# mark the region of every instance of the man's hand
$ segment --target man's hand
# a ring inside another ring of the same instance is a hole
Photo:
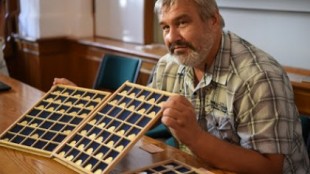
[[[53,85],[55,85],[59,84],[73,86],[78,86],[76,84],[69,80],[65,78],[54,78]]]
[[[184,97],[180,95],[175,95],[170,97],[167,101],[162,104],[163,113],[162,120],[161,118],[162,123],[169,127],[172,132],[176,138],[184,144],[186,145],[190,145],[190,143],[194,143],[198,136],[199,135],[203,134],[203,131],[198,124],[196,118],[195,110],[191,103]]]

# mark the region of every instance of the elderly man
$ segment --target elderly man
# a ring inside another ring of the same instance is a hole
[[[151,87],[180,94],[170,98],[163,106],[163,115],[161,121],[167,126],[178,141],[180,148],[195,155],[215,167],[239,173],[273,173],[309,173],[309,161],[301,133],[301,126],[297,110],[294,103],[293,91],[286,73],[276,60],[269,55],[238,36],[231,32],[223,31],[224,21],[219,13],[215,0],[157,0],[155,7],[163,33],[164,41],[170,52],[160,59],[157,65]]]

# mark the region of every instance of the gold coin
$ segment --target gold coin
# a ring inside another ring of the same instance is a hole
[[[123,147],[125,146],[121,145],[117,147],[116,150],[121,151],[125,148]]]
[[[107,146],[109,147],[113,147],[114,143],[114,141],[110,140],[112,141],[108,142]]]
[[[81,135],[87,135],[87,130],[82,130],[81,133]]]
[[[155,98],[153,98],[148,101],[148,102],[153,103],[155,103]]]
[[[29,126],[34,128],[37,127],[38,124],[36,123],[34,123]]]
[[[26,121],[21,122],[20,124],[25,126],[26,125],[29,123]]]
[[[80,165],[81,165],[83,161],[80,159],[76,161],[75,164]]]
[[[103,157],[103,153],[101,152],[99,153],[94,157],[96,157],[100,159]]]
[[[94,174],[102,174],[103,171],[101,169],[97,169],[99,170],[96,170]]]
[[[76,141],[74,140],[75,141],[71,141],[69,145],[74,146],[76,145]]]
[[[90,100],[92,98],[89,96],[85,96],[84,99],[86,100]]]
[[[132,140],[137,136],[134,134],[132,134],[128,136],[128,139]]]
[[[39,137],[39,135],[37,134],[33,134],[31,137],[31,138],[36,139],[40,138]]]
[[[108,128],[108,131],[113,132],[115,130],[115,126],[110,126],[112,127]]]
[[[92,164],[88,164],[85,168],[86,170],[91,171],[92,167]]]
[[[124,135],[125,131],[126,130],[121,130],[116,133],[119,135]]]
[[[93,148],[88,148],[90,149],[87,149],[86,153],[91,154],[93,152]]]
[[[138,99],[144,100],[145,98],[144,94],[143,96],[142,94]]]
[[[135,110],[135,106],[133,105],[131,105],[128,109],[128,110],[133,111]]]
[[[148,114],[150,117],[155,117],[156,115],[155,111],[152,112]]]
[[[103,128],[105,126],[105,122],[103,122],[97,126],[100,128]]]
[[[80,144],[78,147],[79,150],[84,150],[84,146],[86,146],[84,144]]]
[[[101,98],[99,97],[97,98],[95,98],[94,101],[99,102],[101,102]]]
[[[71,155],[67,157],[66,158],[66,159],[71,161],[74,157],[75,156]]]
[[[106,159],[105,158],[105,162],[109,164],[110,163],[111,163],[113,159],[114,158],[110,157]]]
[[[103,140],[103,136],[102,138],[101,136],[97,138],[96,141],[100,142],[100,144]]]
[[[96,134],[94,133],[90,135],[89,138],[93,140],[94,138],[95,140]]]
[[[146,110],[143,108],[139,110],[138,113],[140,114],[144,114]]]
[[[64,151],[60,152],[59,155],[60,157],[64,157],[66,152]]]
[[[94,119],[90,121],[89,124],[94,125],[95,125],[95,124],[97,120],[95,119]]]

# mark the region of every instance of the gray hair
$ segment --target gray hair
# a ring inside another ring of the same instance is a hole
[[[213,17],[216,12],[218,11],[218,7],[216,1],[214,0],[190,0],[193,1],[195,5],[202,20],[205,21],[211,17]],[[169,8],[175,4],[178,0],[157,0],[155,4],[154,11],[157,15],[159,15],[164,7]],[[220,14],[220,18],[222,27],[226,26],[223,18]]]

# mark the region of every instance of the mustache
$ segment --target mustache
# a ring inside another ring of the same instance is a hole
[[[174,53],[175,47],[187,47],[195,51],[196,50],[194,46],[190,43],[185,41],[177,40],[179,41],[174,42],[170,44],[169,49],[170,53]]]

